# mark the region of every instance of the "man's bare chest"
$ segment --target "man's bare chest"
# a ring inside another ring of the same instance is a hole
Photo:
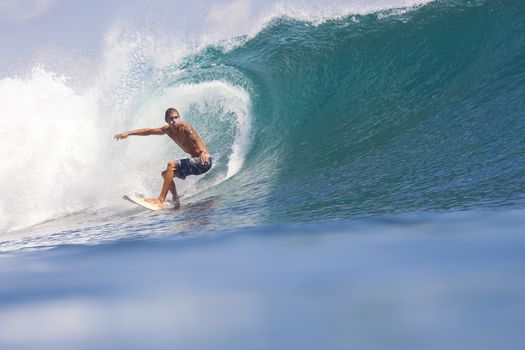
[[[181,129],[183,130],[174,130],[176,131],[171,130],[168,132],[168,136],[179,145],[184,145],[188,143],[188,142],[192,140],[192,135],[191,131],[186,129]]]

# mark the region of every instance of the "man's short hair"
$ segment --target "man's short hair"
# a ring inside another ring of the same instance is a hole
[[[175,113],[177,113],[180,117],[179,111],[178,113],[177,109],[173,108],[168,108],[165,113],[165,118],[167,118],[170,114]]]

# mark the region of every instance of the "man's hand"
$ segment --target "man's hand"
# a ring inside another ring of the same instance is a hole
[[[201,162],[203,165],[207,162],[209,158],[209,154],[206,152],[202,152],[199,157]]]
[[[129,136],[128,135],[127,133],[119,133],[121,134],[114,135],[114,137],[116,140],[125,139]]]

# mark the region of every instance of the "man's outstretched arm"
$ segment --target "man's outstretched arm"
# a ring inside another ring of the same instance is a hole
[[[165,127],[155,128],[147,128],[130,131],[113,135],[116,140],[124,139],[128,137],[129,136],[139,136],[160,135],[165,135],[168,128],[168,126],[163,126]]]

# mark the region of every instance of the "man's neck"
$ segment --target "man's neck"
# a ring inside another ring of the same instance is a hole
[[[175,131],[180,131],[182,128],[182,124],[177,124],[175,125],[170,125],[170,130]]]

